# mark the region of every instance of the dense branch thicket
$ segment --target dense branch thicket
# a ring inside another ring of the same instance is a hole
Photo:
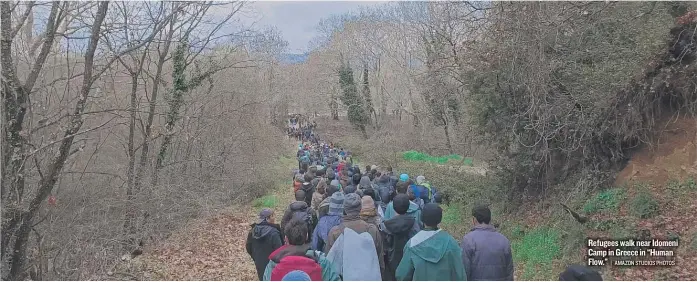
[[[606,184],[612,171],[625,163],[632,149],[651,142],[657,119],[682,110],[693,114],[696,105],[695,86],[694,52],[695,24],[691,23],[670,29],[675,24],[668,5],[653,3],[522,3],[497,5],[493,10],[488,34],[478,53],[481,64],[471,73],[471,108],[481,131],[494,141],[498,153],[497,162],[516,191],[537,194],[568,179],[572,175],[584,175],[574,184],[594,188]]]
[[[288,110],[272,106],[287,103],[280,91],[283,87],[277,78],[266,74],[277,72],[279,55],[287,45],[273,29],[257,31],[238,23],[238,12],[246,7],[243,2],[5,2],[1,4],[2,60],[2,266],[0,270],[3,280],[72,280],[95,279],[109,271],[123,255],[138,255],[139,249],[167,236],[190,219],[246,199],[260,196],[273,187],[274,181],[266,167],[272,164],[283,146],[280,132],[270,124],[274,116],[285,116]]]

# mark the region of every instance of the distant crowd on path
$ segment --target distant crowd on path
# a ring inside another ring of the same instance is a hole
[[[296,115],[288,119],[288,123],[287,130],[288,137],[302,142],[308,142],[312,144],[317,144],[319,141],[319,136],[313,132],[317,125],[316,121],[309,122],[306,118],[299,115]]]
[[[252,224],[245,247],[255,263],[259,280],[268,281],[313,281],[368,280],[372,281],[417,280],[455,281],[472,280],[514,280],[514,267],[510,241],[491,225],[491,212],[487,206],[479,205],[472,209],[472,228],[459,243],[447,232],[439,228],[443,214],[440,193],[421,175],[413,181],[406,173],[396,176],[390,166],[381,171],[377,166],[367,166],[364,172],[351,162],[350,153],[330,144],[306,142],[298,146],[298,170],[293,179],[294,201],[286,209],[279,225],[274,222],[274,215],[272,209],[263,209],[259,214],[259,222]],[[560,275],[559,280],[603,280],[598,273],[586,267],[573,265]]]

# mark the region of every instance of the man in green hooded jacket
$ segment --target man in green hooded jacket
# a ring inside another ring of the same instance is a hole
[[[422,218],[425,228],[409,240],[404,248],[404,253],[401,261],[396,271],[396,279],[402,281],[462,281],[466,280],[465,270],[462,264],[461,250],[458,243],[450,234],[438,228],[442,218],[442,210],[436,203],[431,203],[424,205],[422,212]]]

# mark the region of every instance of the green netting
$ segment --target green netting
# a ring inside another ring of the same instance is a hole
[[[456,162],[462,162],[466,165],[472,166],[472,162],[473,162],[472,158],[464,158],[460,155],[454,154],[438,157],[416,151],[407,151],[402,153],[403,159],[409,161],[415,161],[428,162],[440,164],[445,164],[452,160]]]

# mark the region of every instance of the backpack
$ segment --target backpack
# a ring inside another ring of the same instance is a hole
[[[382,281],[379,260],[373,239],[369,232],[364,232],[359,234],[352,229],[344,227],[343,224],[339,226],[343,229],[342,233],[327,254],[327,258],[336,272],[341,275],[343,281]]]
[[[309,213],[307,209],[303,211],[298,211],[293,213],[292,218],[301,220],[307,223],[309,227],[310,226],[313,226],[313,218],[311,214]]]
[[[376,191],[379,196],[381,200],[381,206],[384,210],[385,209],[387,205],[392,199],[394,195],[395,191],[394,187],[392,186],[388,183],[378,183],[376,186]]]
[[[431,202],[432,194],[431,190],[428,188],[430,188],[430,184],[426,183],[421,184],[423,185],[415,185],[415,192],[416,196],[424,200],[424,203],[429,203]]]

